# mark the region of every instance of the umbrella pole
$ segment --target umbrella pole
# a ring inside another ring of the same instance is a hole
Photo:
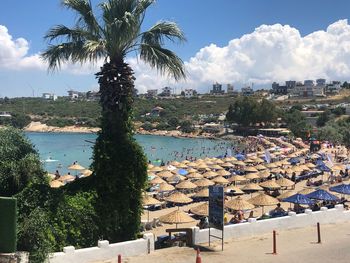
[[[148,214],[148,221],[147,221],[149,224],[149,210],[147,208]]]

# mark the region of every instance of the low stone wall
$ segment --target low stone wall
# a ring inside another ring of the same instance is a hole
[[[50,256],[49,263],[84,263],[89,262],[109,260],[118,257],[118,253],[125,257],[143,255],[149,254],[152,251],[154,251],[154,242],[155,242],[153,234],[145,234],[142,239],[139,239],[131,241],[109,244],[109,241],[104,240],[102,241],[98,241],[98,247],[93,247],[74,250],[76,249],[73,246],[65,247],[62,252],[54,253]]]
[[[294,212],[289,212],[288,216],[281,217],[263,220],[249,219],[248,222],[244,223],[229,225],[225,226],[224,233],[224,239],[240,238],[257,236],[263,234],[272,233],[273,230],[281,230],[301,228],[315,226],[318,222],[321,224],[333,224],[333,223],[350,221],[350,211],[345,211],[343,205],[337,205],[332,209],[327,209],[326,207],[322,207],[320,211],[314,212],[308,209],[302,214],[297,214]],[[201,230],[197,227],[193,227],[193,236],[194,244],[208,243],[209,230],[207,229]],[[221,231],[215,229],[211,229],[211,235],[221,236]]]

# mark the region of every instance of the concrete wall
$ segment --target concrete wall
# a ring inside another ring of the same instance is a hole
[[[300,228],[315,226],[318,221],[321,224],[330,224],[340,222],[350,221],[350,211],[344,211],[343,205],[336,205],[335,209],[328,209],[322,206],[321,211],[313,212],[307,209],[304,214],[297,214],[290,211],[288,216],[264,220],[249,219],[249,222],[224,226],[224,239],[247,237],[251,237],[263,234],[270,233],[274,230],[280,230]],[[208,241],[209,229],[199,230],[199,227],[193,227],[193,239],[195,244],[207,243]],[[221,231],[215,229],[211,229],[211,235],[221,236]]]
[[[62,252],[54,253],[50,256],[49,263],[83,263],[97,261],[109,260],[118,257],[118,254],[120,254],[124,257],[141,255],[145,255],[149,253],[154,250],[154,234],[145,234],[142,239],[135,240],[131,241],[109,244],[109,241],[98,241],[98,247],[93,247],[74,250],[76,249],[73,246],[65,247]]]

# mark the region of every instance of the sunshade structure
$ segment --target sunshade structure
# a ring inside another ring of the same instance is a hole
[[[163,203],[162,202],[150,196],[146,195],[144,195],[142,199],[142,202],[144,206],[150,206],[155,205]],[[148,209],[148,214],[147,219],[149,223],[149,211]]]
[[[202,174],[205,178],[213,178],[219,175],[217,173],[212,171],[207,171],[209,172],[204,172],[206,173]]]
[[[199,171],[193,168],[190,168],[186,170],[188,171],[186,172],[191,173],[196,173]]]
[[[254,205],[249,202],[245,200],[240,197],[238,197],[229,201],[225,202],[225,207],[229,208],[230,209],[238,211],[241,210],[247,210],[254,209],[255,207]]]
[[[169,183],[176,183],[180,181],[182,181],[186,179],[187,178],[181,175],[173,175],[173,176],[166,178],[166,181]]]
[[[262,170],[264,171],[260,171],[258,174],[260,178],[266,178],[270,176],[270,171],[268,170]]]
[[[215,182],[213,182],[209,180],[204,178],[205,179],[201,179],[194,182],[194,184],[198,186],[199,187],[207,187],[215,184],[213,183]]]
[[[287,202],[296,204],[307,205],[311,205],[315,202],[306,196],[298,193],[282,200],[283,202]]]
[[[183,181],[179,183],[174,187],[177,189],[185,190],[189,190],[197,188],[197,185],[189,181]]]
[[[234,195],[241,195],[245,193],[239,188],[231,185],[232,186],[229,186],[225,188],[225,192],[233,192]]]
[[[191,173],[186,176],[187,178],[192,179],[199,179],[203,178],[203,175],[199,173],[195,172],[193,173]]]
[[[226,168],[231,168],[235,166],[231,163],[227,162],[219,165]]]
[[[336,201],[340,199],[336,196],[322,189],[319,189],[307,195],[306,196],[311,199],[321,200],[328,201]]]
[[[93,172],[91,171],[92,170],[86,169],[82,171],[82,175],[85,177],[91,176]]]
[[[291,196],[297,194],[297,192],[292,190],[288,191],[287,191],[278,196],[277,199],[282,200]]]
[[[279,203],[279,200],[275,198],[265,194],[261,194],[259,195],[254,197],[248,200],[248,202],[254,205],[258,206],[262,206],[262,211],[264,214],[264,206],[270,206],[275,205]]]
[[[256,167],[249,166],[242,169],[244,170],[244,171],[248,173],[254,173],[258,172],[258,169],[254,168]]]
[[[219,159],[216,159],[214,162],[220,165],[224,163],[225,162]]]
[[[173,176],[174,174],[172,172],[168,171],[163,171],[156,174],[156,175],[163,178],[167,178]]]
[[[226,176],[231,175],[231,173],[225,170],[220,170],[216,172],[219,176]]]
[[[299,194],[306,195],[315,191],[315,189],[311,188],[306,188],[298,192]]]
[[[260,179],[260,178],[258,174],[259,173],[250,173],[245,176],[244,177],[245,179],[250,180]]]
[[[329,190],[337,193],[343,194],[350,195],[350,185],[344,184],[340,184],[342,185],[333,186],[335,187],[330,187]]]
[[[294,185],[295,183],[292,181],[286,178],[283,177],[281,178],[277,180],[276,179],[276,183],[282,187],[289,187]]]
[[[198,192],[194,195],[192,196],[195,198],[208,198],[209,196],[209,189],[207,188],[205,189],[203,189]]]
[[[157,175],[156,177],[152,179],[149,183],[155,185],[153,184],[158,184],[165,183],[165,181],[159,177]]]
[[[217,176],[219,177],[216,177],[213,179],[211,181],[217,184],[219,184],[224,185],[229,183],[229,181],[223,177],[221,176]]]
[[[306,166],[311,169],[315,168],[317,166],[312,163],[307,163]]]
[[[172,224],[176,224],[176,229],[178,224],[187,223],[189,223],[195,221],[194,219],[182,211],[178,210],[175,210],[175,211],[160,217],[159,220],[164,223]]]
[[[250,163],[248,164],[255,163],[255,161],[251,159],[247,159],[243,161],[246,163]]]
[[[159,187],[158,191],[161,192],[167,192],[175,190],[175,187],[167,183],[161,183],[159,186]]]
[[[275,182],[277,181],[271,180],[258,184],[262,187],[270,190],[276,190],[281,188],[281,186],[280,185]]]
[[[54,180],[50,182],[50,187],[53,188],[58,188],[64,185],[61,181],[55,180]]]
[[[178,167],[179,164],[180,166],[180,162],[176,161],[172,161],[170,164],[174,166]]]
[[[181,163],[176,167],[179,168],[184,169],[188,167],[185,163]]]
[[[83,170],[87,169],[77,163],[73,163],[75,164],[69,166],[68,169],[71,170]]]
[[[208,168],[208,167],[205,163],[201,163],[201,164],[197,166],[197,169],[203,169],[201,170]]]
[[[212,164],[211,169],[217,170],[221,170],[224,169],[224,168],[217,164],[213,165]]]
[[[76,177],[69,174],[61,176],[58,178],[59,181],[64,182],[70,182],[75,180],[76,178]]]
[[[231,182],[235,182],[246,181],[247,179],[243,176],[237,175],[235,175],[233,176],[228,179],[230,183]]]
[[[265,165],[266,167],[270,169],[279,167],[274,163],[269,163]]]
[[[259,191],[264,189],[257,184],[251,183],[249,184],[248,184],[241,188],[242,191]]]
[[[188,197],[184,194],[180,192],[177,192],[165,198],[166,201],[179,204],[185,204],[189,203],[193,201],[192,199]]]
[[[256,169],[260,171],[262,170],[266,170],[268,168],[264,166],[265,165],[260,164],[254,167],[256,168]]]
[[[186,170],[182,168],[178,169],[177,172],[178,174],[183,176],[188,174],[189,172]]]
[[[149,171],[154,172],[159,172],[163,171],[163,168],[162,168],[158,166],[153,166],[155,167],[150,168]]]
[[[200,205],[190,209],[190,212],[193,214],[200,216],[208,216],[209,212],[209,207],[208,203],[204,203]]]
[[[238,166],[246,166],[246,165],[243,161],[237,160],[239,161],[235,161],[232,163]]]
[[[337,171],[344,170],[345,166],[344,168],[344,165],[341,164],[337,164],[333,166],[330,168],[334,171]]]
[[[272,170],[271,168],[271,173],[278,174],[280,174],[284,172],[284,170],[280,168],[273,168]]]

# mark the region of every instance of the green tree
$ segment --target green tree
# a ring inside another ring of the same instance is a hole
[[[92,168],[94,172],[93,178],[95,182],[91,186],[96,188],[97,194],[97,212],[99,216],[99,227],[100,235],[112,242],[136,238],[139,229],[142,210],[141,195],[147,179],[146,160],[141,148],[135,141],[131,134],[133,129],[131,121],[134,95],[134,75],[132,70],[125,60],[126,56],[133,51],[139,52],[140,58],[162,73],[167,73],[177,80],[185,77],[184,63],[175,53],[163,47],[166,40],[181,42],[185,40],[184,34],[175,23],[165,21],[159,22],[146,31],[141,33],[141,27],[147,8],[155,1],[151,0],[109,0],[102,3],[98,6],[101,17],[97,18],[89,0],[65,0],[61,2],[65,7],[74,11],[77,16],[76,24],[71,28],[61,25],[55,26],[47,33],[46,38],[51,43],[55,40],[60,42],[49,46],[43,54],[43,58],[48,62],[50,70],[59,68],[62,63],[67,61],[83,63],[87,61],[97,62],[98,59],[104,59],[105,63],[96,76],[100,85],[101,127],[94,149]]]
[[[181,131],[186,133],[190,133],[194,131],[195,131],[195,130],[191,121],[187,120],[185,121],[183,121],[180,126],[181,126]]]
[[[305,116],[298,110],[296,109],[291,109],[289,112],[285,113],[284,118],[283,116],[285,123],[286,121],[287,126],[295,136],[300,137],[305,139],[306,138],[308,133],[311,129],[310,125],[307,124]]]
[[[322,127],[326,125],[325,124],[329,121],[331,116],[330,111],[327,110],[322,113],[321,113],[317,119],[316,124],[318,127]]]
[[[245,96],[241,97],[238,97],[232,105],[230,105],[229,110],[226,116],[227,121],[230,122],[234,122],[238,124],[238,125],[247,126],[254,125],[258,120],[258,113],[257,115],[258,107],[258,103],[255,99]]]

